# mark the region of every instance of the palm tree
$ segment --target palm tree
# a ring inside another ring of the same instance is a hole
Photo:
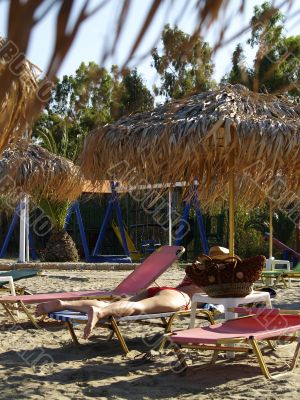
[[[53,228],[45,249],[42,254],[42,260],[52,262],[65,262],[69,261],[76,262],[79,258],[78,252],[74,241],[65,229],[65,220],[70,204],[69,200],[56,202],[42,197],[39,201],[39,205],[47,215],[51,222]]]
[[[71,204],[69,200],[56,201],[46,197],[41,197],[37,203],[43,210],[51,221],[53,228],[45,249],[42,255],[42,260],[51,262],[54,261],[59,262],[74,261],[78,261],[79,257],[77,249],[73,240],[66,230],[64,225],[68,210]],[[36,140],[45,148],[52,153],[73,160],[77,158],[81,149],[83,141],[83,135],[77,135],[76,140],[72,142],[70,139],[68,122],[67,118],[62,119],[56,115],[51,116],[56,119],[56,125],[52,131],[48,127],[39,126],[35,131]]]

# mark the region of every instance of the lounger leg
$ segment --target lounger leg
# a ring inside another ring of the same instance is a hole
[[[40,317],[39,322],[44,322],[45,320],[48,316],[47,314],[44,314]]]
[[[184,355],[179,346],[175,344],[172,345],[173,349],[177,357],[178,357],[179,365],[174,368],[173,367],[174,372],[184,373],[187,370],[188,366]]]
[[[208,320],[209,321],[211,325],[215,324],[215,320],[214,320],[212,312],[207,310],[201,310],[200,313],[205,315]]]
[[[275,279],[273,283],[273,287],[276,288],[277,288],[278,284],[279,283],[281,279],[281,275],[278,275]]]
[[[215,362],[216,362],[220,351],[218,350],[214,350],[213,353],[211,361],[211,364],[215,364]]]
[[[285,288],[288,288],[288,285],[284,277],[283,276],[279,277],[282,278],[279,280],[281,280]]]
[[[288,372],[290,372],[294,370],[296,366],[299,359],[300,349],[300,338],[298,341],[294,354],[292,361],[288,370],[284,372],[276,374],[271,375],[266,365],[261,352],[255,339],[254,338],[250,338],[249,340],[256,355],[260,365],[262,371],[265,376],[269,379],[283,376],[284,375]]]
[[[17,323],[17,319],[15,317],[12,312],[6,304],[2,303],[2,305],[5,311],[10,317],[14,323]]]
[[[294,354],[292,361],[290,370],[293,371],[297,364],[299,358],[300,348],[300,339],[299,337],[298,341]]]
[[[167,334],[171,332],[172,325],[174,321],[174,320],[178,315],[179,314],[175,313],[167,320],[164,318],[162,318],[164,325],[165,323],[165,328],[164,333]],[[164,335],[159,345],[157,350],[160,351],[162,351],[164,348],[166,342],[165,337]]]
[[[159,350],[164,349],[165,349],[165,346],[166,342],[170,343],[169,337],[168,335],[164,335],[161,342],[159,349]]]
[[[267,340],[267,343],[270,348],[275,351],[276,349],[276,344],[273,343],[277,343],[276,342],[269,340]]]
[[[165,333],[170,333],[171,331],[172,325],[177,316],[176,312],[175,314],[172,315],[167,322],[165,328]]]
[[[40,329],[40,328],[35,319],[28,309],[22,301],[18,301],[18,303],[20,306],[22,310],[26,315],[32,323],[33,324],[35,328]]]
[[[126,355],[129,351],[129,350],[121,332],[114,317],[113,318],[112,316],[110,321],[113,329]]]
[[[107,341],[111,341],[113,337],[115,332],[113,331],[115,330],[111,330],[109,334],[108,333]]]
[[[79,342],[76,335],[74,331],[73,324],[69,321],[68,321],[65,323],[68,328],[69,331],[73,341],[76,345],[79,345]]]
[[[264,376],[268,379],[270,379],[272,378],[270,374],[267,366],[265,363],[263,356],[259,347],[256,340],[252,337],[250,337],[249,340],[254,352],[256,356],[262,372]]]

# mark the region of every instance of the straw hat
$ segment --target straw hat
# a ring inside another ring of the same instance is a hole
[[[216,246],[212,246],[209,251],[209,255],[211,258],[218,259],[222,260],[228,258],[229,256],[229,249],[225,248],[226,247]]]

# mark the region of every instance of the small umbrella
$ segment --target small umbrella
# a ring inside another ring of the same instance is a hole
[[[27,145],[26,141],[20,141],[13,146],[11,146],[4,151],[0,160],[0,175],[1,183],[0,190],[2,194],[8,194],[25,193],[36,199],[43,197],[56,201],[63,201],[65,200],[72,201],[78,197],[82,191],[84,181],[79,169],[79,167],[75,166],[72,162],[64,158],[51,153],[45,149],[38,145],[32,144]]]

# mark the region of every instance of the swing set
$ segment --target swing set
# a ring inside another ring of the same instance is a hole
[[[90,252],[80,209],[79,202],[75,201],[70,207],[67,214],[64,227],[67,229],[71,219],[72,214],[75,213],[85,260],[87,262],[131,263],[134,261],[139,262],[143,257],[136,248],[137,240],[133,241],[123,220],[117,190],[119,184],[111,181],[111,194],[94,248],[92,252]],[[175,237],[175,245],[180,245],[186,229],[190,210],[192,206],[195,208],[198,228],[204,252],[207,254],[209,249],[204,227],[202,215],[196,190],[194,186],[192,196],[185,203],[184,209]],[[157,239],[155,233],[156,228],[161,228],[159,224],[155,223],[149,223],[149,215],[144,223],[139,223],[129,226],[137,230],[141,229],[140,238],[140,245],[145,255],[154,251],[162,245]],[[111,220],[113,230],[121,244],[125,254],[121,255],[105,255],[101,254],[106,230]],[[20,217],[20,203],[16,208],[2,247],[0,251],[0,258],[4,257],[15,227]],[[33,235],[29,228],[29,246],[32,259],[37,260],[38,258],[33,243]],[[149,237],[149,229],[146,228],[152,228],[152,236]],[[111,219],[114,211],[117,220]],[[146,231],[148,238],[143,238]]]
[[[189,199],[190,200],[184,201],[185,205],[181,220],[178,228],[175,235],[175,245],[180,245],[185,234],[187,229],[188,223],[188,219],[191,208],[193,206],[195,210],[196,216],[196,220],[201,241],[203,251],[207,256],[209,252],[209,247],[207,239],[201,211],[197,191],[197,186],[198,185],[194,184],[192,190],[192,194]]]

